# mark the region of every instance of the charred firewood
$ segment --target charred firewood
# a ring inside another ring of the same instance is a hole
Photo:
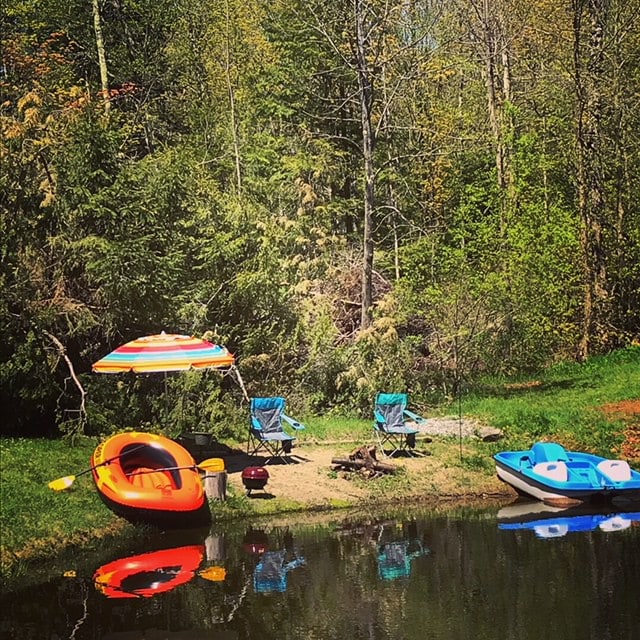
[[[332,464],[336,465],[336,469],[344,469],[352,471],[359,471],[364,475],[368,477],[374,477],[383,473],[393,474],[397,471],[396,467],[390,464],[378,461],[376,455],[376,446],[370,447],[362,446],[352,451],[347,458],[332,458]]]

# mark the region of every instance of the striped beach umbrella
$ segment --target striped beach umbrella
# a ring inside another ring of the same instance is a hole
[[[132,371],[139,374],[154,373],[164,373],[165,421],[169,419],[169,399],[167,373],[179,371],[213,369],[223,369],[234,377],[242,389],[244,396],[248,399],[246,388],[235,363],[235,358],[226,348],[196,337],[163,332],[159,334],[140,337],[117,348],[93,364],[91,369],[97,373],[118,374]]]
[[[234,356],[224,347],[196,337],[162,332],[161,334],[140,337],[117,348],[93,364],[92,371],[99,373],[119,373],[131,371],[138,373],[151,373],[181,371],[192,369],[227,368],[234,364]]]

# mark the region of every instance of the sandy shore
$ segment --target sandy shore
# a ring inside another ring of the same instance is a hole
[[[454,439],[444,442],[430,442],[426,438],[418,439],[417,450],[422,456],[385,458],[376,450],[377,459],[393,466],[399,481],[389,483],[384,476],[366,479],[356,471],[337,470],[331,459],[338,457],[346,457],[355,445],[344,443],[333,445],[311,445],[303,443],[294,449],[289,464],[274,460],[264,465],[270,475],[263,492],[254,490],[251,497],[276,499],[280,502],[293,502],[305,505],[311,509],[322,509],[337,506],[357,505],[365,501],[378,501],[427,499],[434,500],[490,496],[503,496],[507,499],[515,497],[515,492],[500,481],[491,470],[490,461],[486,466],[471,468],[460,464],[460,444]],[[259,465],[261,461],[239,454],[226,458],[228,483],[237,494],[245,493],[240,471],[249,465]],[[462,455],[472,455],[462,444]],[[270,510],[277,506],[272,503]]]

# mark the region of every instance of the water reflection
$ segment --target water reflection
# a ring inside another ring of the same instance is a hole
[[[232,631],[221,632],[205,629],[200,629],[184,631],[174,631],[174,632],[158,629],[150,629],[145,631],[142,636],[139,632],[133,631],[131,632],[127,631],[110,633],[102,637],[101,640],[237,640],[239,637],[237,633]]]
[[[396,539],[390,542],[380,544],[378,550],[378,572],[380,577],[385,580],[394,580],[400,578],[405,578],[409,576],[411,572],[411,564],[413,560],[428,553],[429,549],[425,547],[423,541],[419,539],[417,529],[417,523],[413,521],[406,525],[405,539]]]
[[[640,523],[640,512],[619,512],[599,511],[593,507],[583,506],[571,508],[556,508],[548,506],[541,502],[523,502],[506,506],[498,511],[498,527],[502,530],[531,530],[536,537],[545,539],[563,537],[569,533],[598,531],[609,533],[627,529],[634,523]]]
[[[529,640],[552,637],[556,640],[610,638],[635,640],[637,604],[640,599],[640,530],[636,514],[610,514],[593,529],[557,537],[553,544],[535,537],[529,529],[504,530],[500,525],[540,521],[541,515],[500,511],[497,507],[432,512],[418,509],[393,514],[305,516],[304,522],[282,524],[264,519],[248,528],[246,524],[151,540],[143,531],[130,548],[101,549],[74,556],[64,570],[75,570],[75,577],[62,578],[62,571],[2,595],[0,634],[10,640],[176,640],[186,638],[285,640],[314,638],[368,640],[495,640]]]
[[[280,550],[278,551],[268,551],[263,554],[254,572],[254,588],[257,593],[284,592],[287,588],[287,572],[304,564],[304,558],[298,557],[287,559],[287,550]]]
[[[287,576],[288,572],[305,564],[304,558],[300,556],[295,547],[290,529],[286,528],[277,536],[282,538],[277,544],[284,548],[271,549],[269,543],[269,536],[264,530],[249,528],[244,538],[244,549],[253,556],[257,557],[257,562],[253,574],[253,584],[255,593],[283,592],[287,590],[288,583]]]
[[[411,561],[416,558],[428,552],[419,541],[410,542],[406,541],[398,541],[382,545],[378,558],[379,576],[386,580],[392,580],[409,576],[411,572]]]
[[[412,561],[429,553],[429,549],[426,544],[427,532],[420,533],[418,522],[414,519],[402,521],[383,519],[374,519],[369,521],[344,526],[336,531],[338,536],[343,538],[348,536],[354,540],[358,540],[362,546],[359,555],[370,555],[367,549],[371,549],[371,554],[375,553],[378,576],[384,580],[393,580],[410,577],[412,568]]]
[[[205,545],[192,545],[156,551],[118,559],[98,568],[93,577],[95,587],[108,598],[128,598],[151,597],[171,590],[190,581],[194,577],[205,556]]]

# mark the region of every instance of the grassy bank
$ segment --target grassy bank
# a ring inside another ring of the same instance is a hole
[[[492,446],[471,440],[465,442],[463,452],[456,439],[438,438],[432,449],[432,455],[443,461],[446,472],[429,486],[434,493],[447,493],[448,482],[464,469],[469,492],[480,489],[494,475],[491,453],[495,450],[529,447],[537,439],[555,439],[570,447],[626,458],[636,466],[640,459],[640,348],[635,347],[580,365],[565,365],[552,368],[536,376],[514,380],[496,379],[486,380],[473,391],[465,393],[461,406],[462,413],[502,430],[505,438]],[[32,559],[52,556],[71,545],[93,543],[102,537],[125,535],[129,526],[114,517],[99,500],[89,474],[77,475],[87,469],[97,440],[86,438],[72,443],[60,440],[0,439],[0,519],[2,572],[21,572]],[[300,447],[350,441],[359,443],[372,442],[371,421],[346,418],[308,417],[304,421],[308,429],[298,434]],[[252,501],[241,495],[231,495],[228,501],[214,505],[217,519],[230,519],[268,510],[272,513],[304,509],[305,505],[280,500]],[[411,490],[403,474],[370,483],[370,498],[380,501],[398,499]],[[68,490],[57,492],[46,487],[50,481],[73,473],[78,477]],[[456,403],[453,407],[432,407],[426,414],[457,414],[459,409]],[[334,506],[349,506],[347,501]]]
[[[575,446],[603,455],[617,454],[632,461],[640,460],[638,436],[640,425],[640,347],[631,347],[603,357],[595,357],[583,364],[560,364],[528,378],[512,379],[486,379],[467,395],[463,404],[465,412],[475,416],[502,430],[509,448],[525,448],[538,439],[556,439],[571,447]]]

